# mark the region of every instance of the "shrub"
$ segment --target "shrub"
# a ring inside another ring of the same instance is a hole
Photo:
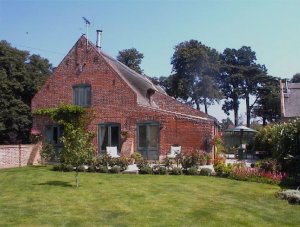
[[[182,169],[179,167],[175,167],[171,169],[170,174],[173,175],[182,175]]]
[[[148,165],[149,166],[143,166],[140,168],[139,169],[139,173],[142,174],[152,174],[153,172],[152,168]]]
[[[140,169],[144,167],[149,167],[149,164],[147,160],[142,159],[142,161],[141,159],[138,163],[137,161],[137,167]]]
[[[108,166],[102,166],[102,165],[98,167],[98,172],[103,173],[108,173],[109,171],[107,167]]]
[[[63,165],[63,171],[66,172],[70,172],[74,171],[74,170],[73,166],[69,164],[67,165],[63,164],[62,167]]]
[[[198,175],[199,174],[198,169],[197,167],[190,167],[190,168],[186,170],[186,174],[189,175]]]
[[[167,174],[167,168],[163,166],[158,165],[154,165],[152,169],[154,174],[164,175]]]
[[[88,167],[88,172],[96,172],[96,167],[93,165],[92,165]]]
[[[168,169],[173,166],[173,160],[171,158],[167,157],[165,157],[162,164]]]
[[[199,162],[199,155],[195,154],[188,156],[182,158],[181,160],[182,168],[186,170],[189,168],[193,167],[197,167]]]
[[[260,160],[256,162],[256,168],[257,166],[260,170],[268,172],[276,172],[281,171],[281,167],[279,163],[274,159],[269,158],[267,159]]]
[[[214,165],[214,169],[216,173],[217,176],[226,177],[228,177],[232,170],[232,165],[230,164],[226,164],[228,165],[221,163],[216,164]]]
[[[108,166],[110,162],[110,158],[111,160],[110,156],[109,156],[105,154],[98,156],[97,159],[96,165],[101,166]]]
[[[279,172],[267,172],[262,170],[258,168],[250,168],[243,166],[234,166],[229,176],[230,178],[239,180],[250,181],[265,183],[274,184],[279,184],[281,181],[285,176],[286,175]]]
[[[120,173],[121,171],[121,167],[116,165],[112,167],[111,168],[109,171],[111,173]]]
[[[85,172],[86,170],[84,166],[82,165],[78,167],[76,168],[78,168],[78,172]]]
[[[282,191],[277,193],[277,197],[281,198],[279,199],[284,199],[288,201],[291,204],[299,204],[300,206],[300,191],[298,190],[284,190]]]
[[[116,158],[115,161],[115,165],[119,166],[121,170],[122,171],[126,170],[130,162],[130,159],[125,157],[119,157],[121,158]]]
[[[200,175],[205,176],[210,176],[212,173],[212,169],[208,168],[201,168],[200,173]]]
[[[62,165],[63,164],[57,163],[59,164],[54,164],[53,166],[53,170],[56,171],[62,171],[63,170]]]
[[[131,158],[135,160],[135,162],[138,162],[143,159],[141,154],[137,151],[135,151],[132,155],[131,153]]]

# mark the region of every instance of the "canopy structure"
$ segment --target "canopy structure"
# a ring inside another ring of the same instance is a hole
[[[252,143],[255,135],[257,132],[256,130],[243,126],[239,126],[234,128],[229,128],[225,130],[224,129],[223,137],[225,145],[225,146],[230,153],[231,153],[230,150],[234,150],[238,148],[244,150],[246,150],[246,146]],[[235,153],[236,153],[236,151],[232,152]]]
[[[226,132],[243,132],[241,131],[246,132],[251,132],[256,133],[257,131],[253,129],[249,128],[245,126],[240,126],[233,128],[229,128],[223,131]]]

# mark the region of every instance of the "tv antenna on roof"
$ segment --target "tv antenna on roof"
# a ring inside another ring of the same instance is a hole
[[[91,24],[89,20],[84,17],[82,17],[85,22],[86,26],[86,32],[87,42],[87,46],[88,44],[88,28],[90,25]]]

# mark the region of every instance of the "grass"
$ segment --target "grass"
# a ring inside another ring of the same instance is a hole
[[[195,176],[172,176],[107,174],[91,173],[80,173],[80,187],[76,189],[74,173],[66,173],[56,172],[44,167],[27,167],[21,168],[0,170],[0,226],[295,226],[300,224],[300,206],[289,205],[286,201],[275,198],[273,194],[279,190],[278,186],[249,182],[245,182],[213,177]]]

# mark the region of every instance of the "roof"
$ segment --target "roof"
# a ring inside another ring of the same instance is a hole
[[[283,85],[285,89],[284,90],[284,100],[283,104],[284,112],[284,117],[299,117],[300,115],[300,83],[291,83],[289,82],[284,85]]]
[[[122,63],[111,57],[102,51],[99,51],[106,61],[122,78],[128,85],[136,91],[138,98],[138,103],[140,104],[147,105],[151,105],[147,96],[149,89],[151,90],[151,89],[155,91],[156,92],[165,92],[152,83],[146,76],[139,74]]]
[[[253,133],[257,132],[256,130],[249,128],[245,126],[238,126],[234,128],[229,128],[223,131],[226,132],[241,132],[243,129],[243,132],[253,132]]]
[[[150,101],[149,96],[150,96],[157,92],[165,96],[170,98],[169,102],[173,102],[173,98],[168,95],[159,85],[155,85],[147,76],[139,74],[122,63],[115,59],[96,47],[92,42],[88,41],[90,45],[99,53],[110,67],[127,83],[127,85],[133,89],[137,95],[137,101],[140,106],[154,108],[162,110],[165,110],[169,112],[173,112],[174,114],[181,114],[179,112],[170,111],[167,109],[163,109],[156,103],[154,99]],[[182,115],[185,115],[190,118],[210,120],[216,120],[215,118],[204,113],[200,111],[198,111],[191,107],[186,105],[185,108],[187,110],[182,113]],[[183,104],[176,100],[178,106]],[[81,38],[87,39],[84,35]]]

